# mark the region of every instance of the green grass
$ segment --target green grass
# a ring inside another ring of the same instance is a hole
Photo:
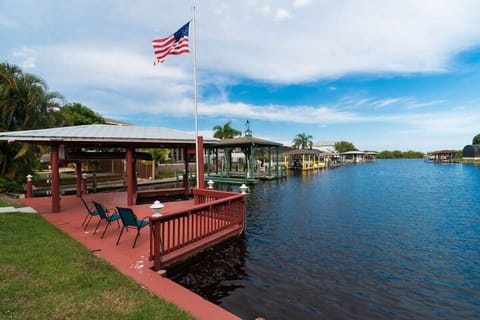
[[[34,214],[9,213],[0,215],[0,319],[192,319],[189,315],[144,289],[134,282],[117,271],[105,261],[92,255],[92,253],[47,222],[41,216]]]

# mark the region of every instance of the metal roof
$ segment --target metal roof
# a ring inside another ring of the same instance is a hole
[[[258,146],[282,146],[282,144],[280,143],[275,142],[259,138],[253,137],[237,137],[239,138],[225,139],[224,139],[220,141],[215,145],[220,146],[248,146],[254,144]]]
[[[294,149],[283,153],[283,155],[313,155],[311,154],[317,155],[323,153],[322,151],[315,149]]]
[[[107,125],[93,124],[95,125],[88,125],[64,127],[34,130],[2,132],[0,134],[0,140],[12,142],[27,142],[41,144],[50,144],[57,142],[70,145],[79,144],[96,144],[109,145],[134,144],[138,146],[166,145],[185,144],[195,144],[195,135],[190,133],[172,129],[164,128],[129,126]],[[204,144],[210,144],[217,143],[218,140],[212,139],[204,139]]]

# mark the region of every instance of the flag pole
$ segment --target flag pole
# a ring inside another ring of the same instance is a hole
[[[197,76],[196,53],[196,33],[195,10],[195,5],[193,0],[192,2],[192,16],[193,50],[193,63],[194,97],[194,102],[195,124],[195,139],[196,173],[196,187],[200,189],[199,165],[199,155],[198,134],[198,110],[197,101],[198,103],[197,94]]]

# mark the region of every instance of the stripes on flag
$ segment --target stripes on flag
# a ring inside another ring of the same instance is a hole
[[[154,66],[159,63],[163,63],[166,59],[168,55],[178,55],[190,52],[189,47],[189,22],[188,22],[173,34],[168,37],[164,38],[156,39],[152,40],[153,49],[156,56],[156,59],[154,63]]]

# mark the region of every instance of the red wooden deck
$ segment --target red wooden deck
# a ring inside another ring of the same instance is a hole
[[[87,212],[80,199],[74,195],[61,197],[61,213],[51,213],[51,197],[33,198],[28,198],[21,200],[27,205],[33,208],[42,215],[45,219],[82,244],[98,257],[104,259],[110,263],[117,269],[143,286],[166,300],[175,304],[188,312],[198,319],[240,319],[216,305],[205,300],[201,297],[170,280],[161,276],[152,269],[154,263],[149,260],[150,252],[150,225],[142,229],[135,248],[131,248],[137,231],[124,232],[118,246],[115,244],[120,231],[115,221],[108,228],[103,239],[100,238],[106,223],[101,223],[95,235],[92,235],[99,218],[94,217],[85,231],[81,225]],[[85,194],[84,199],[88,201],[94,200],[99,202],[109,209],[118,206],[126,206],[127,198],[125,192],[115,192],[112,193]],[[165,202],[162,211],[164,215],[161,219],[168,220],[168,216],[194,207],[193,199],[184,201]],[[147,204],[130,206],[140,219],[151,215],[152,211]],[[214,236],[218,242],[229,232],[224,230]],[[197,217],[196,222],[202,225],[206,222]],[[174,243],[174,239],[164,240],[168,243]],[[194,250],[198,250],[199,241],[196,242]],[[190,250],[187,246],[183,246],[181,250]],[[170,259],[174,253],[170,253]]]

